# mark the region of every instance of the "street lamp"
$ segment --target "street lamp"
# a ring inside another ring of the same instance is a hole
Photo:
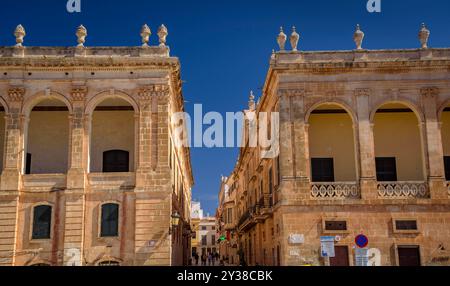
[[[171,223],[170,234],[172,234],[172,230],[179,225],[181,217],[179,213],[176,210],[176,212],[172,214],[171,219]]]

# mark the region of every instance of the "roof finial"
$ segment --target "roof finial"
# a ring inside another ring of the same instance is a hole
[[[19,24],[16,28],[14,32],[14,36],[16,37],[16,47],[22,47],[23,45],[25,35],[26,37],[26,32],[23,26]]]
[[[428,42],[430,34],[430,32],[427,28],[424,22],[423,24],[422,22],[421,29],[419,32],[419,39],[421,44],[421,48],[423,49],[427,49],[428,47]]]
[[[166,39],[168,35],[168,31],[164,24],[163,24],[159,27],[158,32],[159,42],[161,47],[167,46],[166,45]]]
[[[365,36],[364,32],[363,31],[362,32],[359,24],[357,24],[355,33],[354,34],[353,38],[356,45],[356,49],[358,50],[362,50],[362,43]]]
[[[280,27],[280,32],[277,38],[277,42],[281,51],[284,51],[285,49],[285,45],[287,40],[287,36],[286,35],[283,31],[283,27]]]
[[[256,108],[255,101],[255,97],[253,91],[253,90],[250,91],[249,100],[249,110],[255,110]]]
[[[86,42],[86,38],[88,34],[87,33],[87,29],[82,25],[80,25],[77,30],[76,33],[78,45],[78,47],[84,47],[84,43]]]
[[[146,24],[144,24],[141,29],[141,33],[140,34],[142,41],[142,46],[144,47],[148,47],[149,39],[151,35],[151,31],[148,25]]]
[[[290,41],[291,45],[293,51],[297,51],[298,41],[299,43],[300,35],[296,32],[296,28],[294,25],[292,28],[292,33],[290,37]]]

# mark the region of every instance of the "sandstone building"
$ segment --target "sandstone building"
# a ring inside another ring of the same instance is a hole
[[[170,115],[183,109],[179,59],[169,55],[169,49],[166,45],[167,29],[162,25],[158,31],[159,46],[148,46],[150,30],[145,24],[141,32],[143,47],[84,47],[88,30],[81,26],[77,31],[78,46],[73,48],[23,46],[25,30],[21,25],[15,31],[17,46],[0,48],[0,145],[1,166],[0,191],[0,265],[26,266],[31,265],[136,265],[182,265],[188,262],[190,243],[190,209],[192,178],[189,148],[174,148]]]
[[[429,32],[424,25],[419,34],[421,48],[405,50],[365,50],[362,46],[364,34],[358,27],[354,37],[357,49],[350,51],[297,52],[298,33],[294,30],[290,38],[292,51],[284,49],[288,38],[282,31],[278,37],[280,50],[272,55],[262,96],[257,105],[251,100],[248,112],[280,112],[279,132],[280,154],[273,158],[261,158],[261,148],[242,147],[234,170],[225,183],[236,200],[221,200],[221,219],[238,237],[238,247],[246,263],[252,265],[355,265],[355,236],[365,234],[369,239],[369,248],[380,251],[372,265],[450,265],[450,48],[427,48]],[[321,257],[321,236],[336,236],[335,248],[336,256],[328,261]],[[227,220],[228,208],[233,212],[232,223]]]
[[[201,256],[206,255],[218,253],[219,250],[217,245],[217,241],[216,218],[203,215],[200,202],[192,202],[191,213],[191,227],[193,235],[191,241],[191,256],[193,265],[196,265],[196,254],[199,258],[198,265],[201,265]]]

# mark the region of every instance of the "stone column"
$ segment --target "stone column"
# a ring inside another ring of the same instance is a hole
[[[305,91],[301,89],[283,89],[279,91],[280,99],[280,169],[282,181],[282,199],[290,201],[310,199],[310,163],[309,152],[308,125],[305,121],[304,99]]]
[[[84,265],[84,239],[85,223],[84,225],[86,199],[85,194],[87,175],[87,153],[88,136],[85,128],[87,123],[84,114],[85,102],[85,98],[87,94],[87,87],[83,86],[77,86],[72,89],[71,95],[73,104],[73,113],[70,118],[70,143],[69,170],[67,176],[67,187],[64,198],[64,216],[65,220],[64,227],[64,256],[63,263],[67,266],[80,266]]]
[[[5,121],[6,121],[5,140],[4,169],[2,174],[1,187],[1,191],[16,191],[20,190],[22,169],[24,162],[24,118],[21,113],[21,108],[25,92],[25,88],[20,87],[9,88],[8,94],[9,102],[10,103],[9,112],[6,116]]]
[[[440,121],[437,117],[437,110],[436,99],[439,94],[439,90],[434,87],[427,87],[420,90],[422,97],[425,119],[424,128],[422,128],[424,139],[424,156],[427,178],[430,190],[431,198],[436,199],[443,199],[447,198],[447,191],[445,183],[445,172],[443,158],[444,158],[440,125]]]
[[[361,195],[362,199],[372,199],[377,198],[377,185],[376,176],[375,153],[373,126],[370,120],[370,112],[369,103],[370,89],[356,89],[355,93],[357,108],[358,121],[354,130],[357,140],[357,153],[359,149],[359,168],[359,176],[361,191]]]

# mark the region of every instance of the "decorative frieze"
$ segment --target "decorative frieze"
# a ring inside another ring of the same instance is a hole
[[[285,97],[298,96],[302,96],[302,97],[306,95],[306,90],[304,89],[282,89],[278,91],[279,96],[282,97],[287,96]]]
[[[377,187],[379,196],[383,198],[430,198],[430,194],[428,186],[426,182],[380,182]]]
[[[154,85],[149,85],[143,86],[139,88],[138,93],[139,99],[144,100],[149,100],[153,97],[157,97],[159,98],[168,96],[170,90],[168,85],[162,84],[156,84]]]
[[[359,186],[356,182],[332,182],[328,183],[311,183],[311,197],[315,199],[357,199],[361,198]]]
[[[368,88],[358,88],[356,89],[355,89],[354,93],[356,97],[365,96],[369,96],[371,92],[372,91]]]

